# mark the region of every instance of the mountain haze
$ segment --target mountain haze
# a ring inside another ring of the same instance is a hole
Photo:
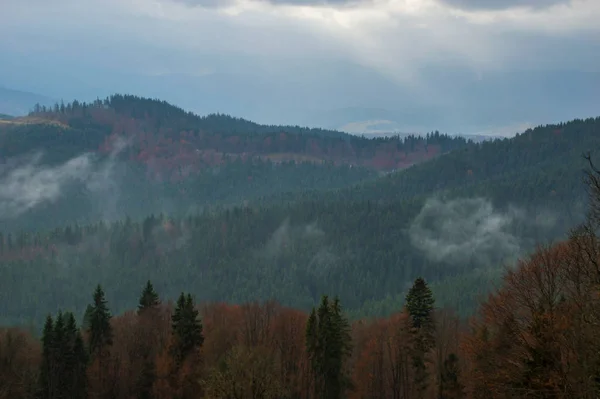
[[[586,194],[582,182],[583,152],[598,147],[600,118],[579,120],[529,129],[513,138],[475,143],[434,133],[424,138],[367,139],[341,133],[292,127],[263,126],[225,115],[200,117],[159,101],[119,95],[90,104],[73,103],[51,110],[40,108],[28,116],[3,123],[0,145],[6,149],[2,181],[12,189],[4,192],[0,202],[4,228],[2,260],[10,286],[0,287],[17,299],[2,309],[8,320],[24,322],[22,308],[33,309],[31,299],[16,293],[35,289],[45,306],[24,314],[39,318],[41,313],[81,297],[98,282],[113,288],[107,294],[117,310],[131,302],[130,289],[150,276],[161,283],[161,291],[171,298],[184,286],[202,300],[239,301],[274,298],[293,306],[309,308],[324,290],[338,294],[354,316],[387,314],[401,304],[403,291],[416,274],[431,280],[440,302],[457,307],[464,316],[471,313],[478,297],[488,291],[506,265],[532,250],[537,243],[563,238],[570,227],[583,220]],[[43,274],[43,281],[59,281],[76,289],[64,291],[65,297],[49,300],[50,289],[30,282],[31,269]],[[46,155],[34,155],[42,147]]]

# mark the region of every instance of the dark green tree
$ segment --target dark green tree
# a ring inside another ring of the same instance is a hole
[[[154,288],[150,280],[148,280],[146,285],[140,297],[137,311],[138,315],[142,313],[145,309],[155,308],[160,305],[160,301],[159,297]]]
[[[152,388],[156,378],[156,369],[154,356],[153,339],[153,324],[155,321],[154,317],[160,303],[159,297],[150,281],[148,281],[140,296],[137,313],[138,315],[138,327],[140,335],[139,350],[142,363],[139,376],[136,385],[137,392],[136,397],[139,399],[150,399],[153,397],[152,392]]]
[[[409,291],[406,296],[406,307],[411,317],[413,327],[417,329],[433,327],[433,320],[432,316],[435,302],[432,292],[423,278],[418,277]]]
[[[42,399],[49,398],[82,399],[86,397],[85,387],[86,383],[86,369],[87,355],[80,332],[77,328],[74,316],[69,312],[65,313],[59,312],[54,322],[51,315],[47,317],[43,332],[42,343],[42,362],[39,377],[39,384],[37,397]]]
[[[434,339],[434,328],[433,313],[435,300],[432,292],[423,278],[419,277],[415,281],[413,285],[407,294],[406,299],[406,308],[411,318],[415,343],[412,353],[412,361],[415,374],[415,383],[417,387],[417,396],[422,397],[428,385],[428,377],[426,362],[426,355],[432,349],[435,344]]]
[[[182,292],[178,299],[175,311],[172,317],[172,332],[174,340],[171,350],[173,356],[177,364],[181,364],[185,359],[199,349],[202,345],[204,341],[203,331],[203,327],[199,317],[199,313],[190,294],[186,295]]]
[[[65,329],[66,347],[64,357],[67,393],[67,398],[79,399],[83,399],[87,397],[86,384],[87,386],[86,372],[88,356],[86,350],[80,330],[77,327],[74,314],[70,312],[65,315],[66,322]]]
[[[98,354],[113,344],[113,333],[110,321],[112,317],[108,308],[103,289],[100,285],[98,285],[93,295],[93,303],[90,308],[88,316],[89,350],[91,355],[94,356]]]
[[[59,310],[54,326],[53,339],[53,361],[52,374],[54,383],[51,385],[56,389],[54,397],[65,397],[68,392],[67,385],[67,375],[65,365],[68,355],[68,337],[66,333],[66,326],[65,315]]]
[[[351,344],[350,327],[347,319],[343,316],[340,303],[337,296],[331,304],[325,294],[317,311],[313,308],[308,320],[306,330],[306,347],[309,357],[313,376],[315,396],[324,399],[338,399],[344,396],[347,389],[351,387],[351,381],[345,370],[346,361],[350,356],[352,348]]]
[[[42,339],[42,357],[38,379],[38,388],[36,398],[39,399],[45,399],[50,398],[53,392],[51,392],[51,375],[53,363],[53,356],[54,352],[53,348],[54,340],[53,338],[54,334],[54,322],[52,316],[48,314],[44,325]]]
[[[450,353],[444,361],[441,376],[441,386],[440,399],[459,399],[464,397],[463,391],[463,387],[460,380],[459,360],[455,353]]]

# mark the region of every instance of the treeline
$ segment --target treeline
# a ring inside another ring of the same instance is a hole
[[[132,158],[143,160],[148,157],[161,159],[166,158],[182,163],[190,162],[197,150],[201,152],[200,161],[214,164],[216,160],[209,157],[233,154],[240,156],[267,156],[285,154],[303,154],[320,161],[325,160],[371,167],[377,169],[397,169],[470,144],[466,139],[433,132],[423,137],[417,136],[370,139],[338,132],[289,126],[265,126],[225,115],[211,115],[202,117],[186,112],[163,101],[147,99],[129,95],[114,95],[102,100],[98,100],[90,104],[75,101],[68,104],[55,105],[53,109],[37,106],[29,116],[62,123],[64,127],[79,130],[82,137],[94,132],[95,140],[100,138],[110,140],[112,135],[122,135],[133,140],[126,153]],[[28,140],[21,134],[13,134],[14,145],[24,146],[18,140]],[[57,136],[55,145],[62,146],[64,139]]]
[[[369,347],[374,341],[370,329],[376,325],[362,322],[351,326],[341,307],[339,299],[323,296],[319,305],[309,315],[271,302],[233,306],[218,304],[196,306],[191,295],[181,293],[175,305],[162,304],[151,282],[147,283],[140,297],[137,310],[115,317],[111,315],[103,290],[98,285],[79,329],[71,312],[62,312],[47,316],[41,338],[37,340],[27,333],[16,329],[4,329],[0,338],[0,394],[1,398],[158,398],[342,398],[348,395],[362,397],[373,389],[371,378],[374,372],[362,370],[371,354]],[[407,296],[406,317],[402,318],[403,355],[408,356],[397,365],[405,368],[389,388],[380,385],[381,393],[397,391],[407,398],[422,396],[429,391],[441,389],[440,393],[460,391],[455,364],[442,373],[443,380],[434,386],[429,363],[430,354],[436,346],[434,299],[424,280],[418,278]],[[456,362],[456,354],[451,354],[445,361]]]
[[[444,195],[449,197],[482,195],[494,199],[500,204],[518,203],[529,204],[560,203],[563,209],[572,208],[574,197],[585,195],[581,172],[586,167],[581,155],[600,146],[600,117],[536,127],[514,137],[475,144],[449,153],[426,162],[417,164],[400,172],[388,174],[384,177],[367,181],[326,194],[315,192],[305,192],[304,198],[337,201],[352,199],[385,202],[435,194]],[[290,200],[291,196],[283,195],[282,201]]]

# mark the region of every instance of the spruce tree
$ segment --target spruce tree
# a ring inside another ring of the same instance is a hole
[[[81,334],[81,332],[77,327],[75,318],[72,312],[65,314],[66,323],[65,327],[66,345],[64,357],[65,361],[65,368],[67,391],[67,397],[77,399],[86,397],[86,377],[87,355]]]
[[[460,374],[458,362],[458,358],[454,353],[450,353],[444,361],[441,377],[441,383],[440,396],[445,399],[459,399],[463,397],[463,387],[460,381]]]
[[[104,292],[99,284],[93,295],[93,302],[88,315],[89,348],[90,352],[93,356],[98,354],[106,348],[112,345],[113,339],[113,334],[110,322],[111,318]]]
[[[424,279],[420,277],[415,280],[406,297],[406,307],[412,319],[413,327],[418,329],[423,328],[429,328],[433,326],[432,314],[435,301],[432,293]]]
[[[66,385],[67,383],[67,378],[65,365],[68,355],[68,338],[66,334],[66,327],[65,318],[62,312],[60,310],[55,320],[53,338],[54,342],[53,347],[54,352],[53,357],[54,362],[51,373],[54,383],[53,385],[56,390],[55,397],[66,397],[68,390]]]
[[[54,333],[54,322],[52,316],[49,314],[46,319],[43,330],[42,341],[42,357],[38,379],[38,388],[36,398],[39,399],[47,399],[51,397],[51,393],[50,384],[51,378],[50,374],[52,369],[53,357],[53,347],[54,341],[53,337]]]
[[[138,315],[142,313],[145,309],[156,308],[160,303],[159,297],[154,288],[150,280],[148,280],[146,285],[140,297],[138,307]]]
[[[344,396],[345,392],[351,385],[350,380],[346,373],[345,364],[351,353],[351,344],[350,327],[346,318],[342,315],[341,306],[337,297],[331,304],[326,294],[322,299],[318,310],[313,309],[308,320],[306,330],[306,346],[313,374],[315,396],[324,399],[338,399]]]
[[[412,322],[412,330],[415,340],[415,345],[412,351],[412,359],[415,383],[417,387],[417,398],[422,397],[428,385],[428,377],[426,362],[426,354],[432,349],[435,344],[434,339],[434,330],[433,311],[435,302],[432,293],[424,279],[420,277],[415,280],[406,297],[406,307]]]
[[[151,336],[154,331],[150,331],[154,326],[151,324],[155,322],[152,317],[160,304],[159,297],[154,288],[149,279],[140,296],[137,313],[139,318],[138,321],[138,326],[140,333],[139,351],[142,363],[139,376],[136,385],[136,397],[139,399],[152,399],[152,388],[156,379],[156,367],[153,352],[153,340]]]
[[[194,302],[190,294],[186,295],[182,292],[178,299],[176,308],[172,318],[172,332],[174,340],[171,350],[176,363],[180,364],[184,360],[202,346],[204,341],[202,324],[199,318],[199,312],[195,307]]]

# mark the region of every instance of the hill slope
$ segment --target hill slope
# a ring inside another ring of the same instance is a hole
[[[380,170],[400,168],[432,158],[442,153],[468,145],[466,140],[436,133],[423,138],[416,137],[369,140],[334,131],[281,126],[262,126],[249,121],[224,115],[197,116],[162,101],[119,95],[89,105],[77,102],[51,107],[37,106],[28,117],[0,120],[0,183],[10,188],[0,200],[0,218],[6,231],[16,227],[33,229],[55,227],[70,223],[90,223],[100,219],[113,220],[127,216],[142,218],[151,213],[164,212],[181,216],[208,205],[225,205],[240,204],[261,197],[286,192],[293,194],[306,190],[340,188],[377,176]],[[20,176],[26,176],[30,181],[25,185]]]
[[[236,302],[274,297],[287,304],[308,308],[324,293],[337,294],[354,314],[385,314],[401,306],[404,289],[419,275],[432,282],[439,304],[456,304],[464,315],[473,309],[476,298],[487,291],[501,270],[502,265],[531,250],[536,243],[561,238],[583,215],[585,192],[581,183],[582,151],[600,146],[600,118],[536,128],[510,140],[481,144],[440,156],[432,161],[346,189],[271,197],[245,207],[209,211],[182,219],[149,217],[139,224],[128,219],[115,224],[72,225],[46,233],[4,235],[2,240],[0,292],[12,300],[2,302],[1,312],[9,322],[42,319],[45,312],[66,304],[81,313],[86,296],[98,282],[112,289],[107,294],[116,311],[129,307],[136,301],[136,288],[149,278],[161,282],[160,291],[173,299],[181,289],[192,291],[199,300],[224,300]]]

